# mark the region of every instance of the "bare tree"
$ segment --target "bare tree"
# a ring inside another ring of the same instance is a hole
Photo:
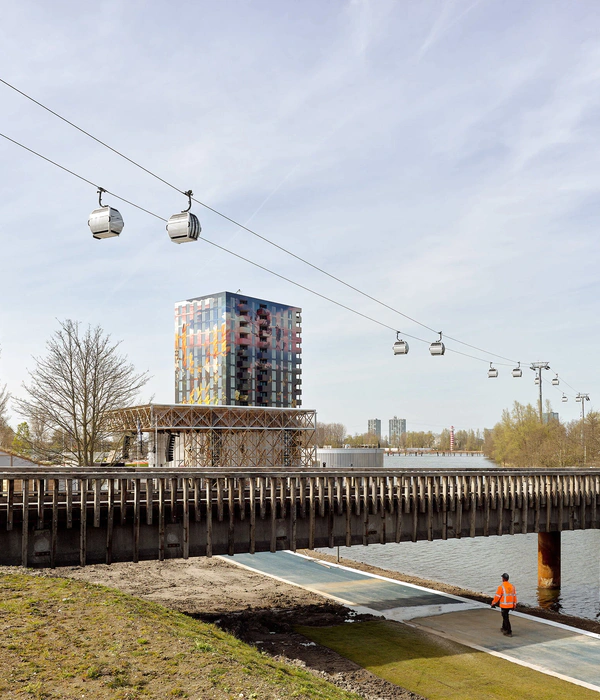
[[[8,446],[12,441],[14,434],[8,423],[7,414],[8,402],[10,398],[10,395],[7,389],[6,385],[0,387],[0,445]]]
[[[340,447],[343,445],[346,434],[346,429],[344,425],[340,423],[329,423],[317,422],[316,429],[316,442],[318,446],[328,445],[334,447]]]
[[[42,436],[58,433],[64,436],[64,448],[67,454],[71,454],[80,466],[94,464],[94,452],[105,436],[104,415],[106,411],[130,405],[149,378],[148,372],[137,374],[125,356],[117,354],[120,342],[114,343],[100,326],[81,332],[79,322],[65,320],[46,344],[47,354],[42,358],[34,358],[35,368],[29,372],[30,384],[22,384],[28,398],[13,400],[17,411],[29,420],[30,425],[43,426],[34,449],[39,453],[48,452],[46,459],[55,457],[56,448]]]

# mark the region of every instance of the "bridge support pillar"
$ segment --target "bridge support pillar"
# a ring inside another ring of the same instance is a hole
[[[538,587],[545,589],[556,589],[560,588],[561,582],[561,533],[557,531],[555,532],[542,532],[538,533]]]

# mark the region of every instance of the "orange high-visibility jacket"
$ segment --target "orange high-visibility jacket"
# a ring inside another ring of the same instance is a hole
[[[516,607],[517,601],[516,588],[509,582],[505,580],[498,588],[495,596],[492,602],[493,605],[499,602],[500,608],[505,608],[512,609]]]

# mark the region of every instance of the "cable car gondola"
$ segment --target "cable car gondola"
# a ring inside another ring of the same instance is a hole
[[[439,332],[439,337],[438,341],[431,342],[429,350],[432,356],[440,356],[445,354],[445,346],[442,340],[442,332]]]
[[[522,370],[520,367],[520,362],[519,362],[517,367],[512,369],[512,376],[517,378],[522,377]]]
[[[556,376],[551,380],[551,384],[555,386],[558,386],[560,382],[559,381],[558,374],[556,374]]]
[[[397,339],[393,346],[394,355],[404,355],[408,354],[409,350],[409,346],[407,342],[399,338],[400,333],[397,331]]]
[[[523,371],[521,368],[521,363],[519,362],[512,372],[513,377],[522,377],[523,375]]]
[[[540,383],[540,379],[537,375],[534,380],[534,384],[537,385],[541,384]]]
[[[498,369],[494,367],[493,366],[491,362],[490,363],[490,367],[488,370],[488,378],[497,378],[498,376]]]
[[[568,400],[567,396],[563,393],[561,401],[563,402],[567,402]]]
[[[179,244],[198,240],[201,229],[200,223],[197,217],[190,211],[192,203],[191,198],[193,193],[191,190],[184,193],[189,197],[189,205],[187,209],[178,214],[171,216],[168,221],[166,228],[172,241]]]
[[[102,195],[106,190],[98,188],[99,200],[99,208],[92,211],[88,220],[88,224],[94,238],[100,239],[119,236],[124,226],[123,218],[118,210],[106,205],[101,204]]]

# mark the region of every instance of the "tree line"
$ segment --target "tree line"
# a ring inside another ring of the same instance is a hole
[[[335,448],[339,448],[347,445],[351,447],[367,446],[384,448],[395,447],[402,449],[438,449],[444,451],[450,451],[450,430],[444,430],[438,435],[430,431],[408,431],[397,437],[391,442],[385,437],[381,437],[369,432],[347,435],[345,426],[340,423],[328,423],[318,422],[316,428],[316,443],[318,447],[329,446]],[[462,450],[479,451],[483,449],[484,437],[479,430],[460,430],[455,432],[455,450]]]
[[[512,409],[503,411],[502,417],[492,430],[486,430],[484,437],[484,454],[500,465],[524,468],[531,467],[553,468],[584,465],[597,467],[600,463],[600,415],[599,411],[589,410],[584,421],[576,420],[565,423],[553,418],[545,422],[540,421],[538,410],[530,404],[526,405],[515,402]],[[551,415],[551,408],[548,402],[546,416]]]

